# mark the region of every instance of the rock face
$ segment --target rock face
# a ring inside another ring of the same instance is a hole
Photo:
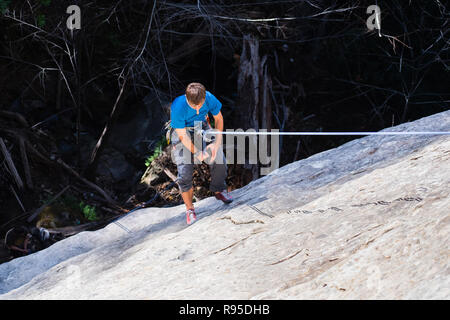
[[[127,233],[115,223],[95,232],[84,232],[60,242],[41,252],[0,265],[0,299],[9,299],[293,299],[450,299],[449,241],[450,231],[450,136],[410,136],[368,136],[283,167],[241,189],[232,192],[235,200],[229,207],[210,197],[197,203],[198,221],[189,227],[185,226],[184,207],[141,209],[119,221],[133,233]],[[450,131],[450,110],[417,121],[386,129],[390,131]]]

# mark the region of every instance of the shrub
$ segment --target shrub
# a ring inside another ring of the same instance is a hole
[[[44,14],[39,14],[37,17],[37,24],[40,28],[44,27],[46,23],[46,19]]]
[[[95,206],[91,206],[87,204],[85,204],[82,200],[80,203],[80,208],[84,215],[84,217],[90,221],[94,221],[98,219]]]
[[[162,153],[163,148],[167,145],[167,142],[164,136],[157,142],[157,143],[152,155],[147,158],[145,162],[145,165],[148,167],[155,159],[159,157]]]

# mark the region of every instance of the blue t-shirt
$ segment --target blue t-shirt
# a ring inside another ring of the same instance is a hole
[[[219,113],[222,106],[221,102],[212,94],[208,91],[206,91],[206,95],[204,103],[199,110],[199,114],[197,114],[197,110],[189,106],[186,100],[186,96],[184,95],[177,97],[173,102],[171,106],[171,127],[178,129],[188,127],[193,127],[195,121],[205,121],[209,111],[215,116]]]

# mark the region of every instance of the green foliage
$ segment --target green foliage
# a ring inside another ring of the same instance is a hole
[[[42,0],[40,1],[43,6],[49,6],[51,4],[51,0]]]
[[[9,5],[11,1],[9,0],[0,0],[0,13],[3,14],[5,13],[8,8]]]
[[[44,14],[39,14],[37,17],[37,24],[40,28],[44,27],[46,23],[46,19]]]
[[[157,143],[155,148],[153,154],[146,159],[145,164],[147,167],[150,166],[151,163],[162,154],[162,151],[165,146],[167,146],[167,142],[165,136],[163,136]]]
[[[79,205],[79,206],[85,217],[87,219],[90,221],[94,221],[98,219],[95,206],[91,206],[87,204],[85,204],[82,200]]]
[[[75,197],[71,195],[65,195],[53,201],[55,202],[52,204],[59,208],[66,208],[72,210],[76,212],[81,212],[87,220],[92,221],[98,220],[97,212],[96,211],[96,207],[86,204],[82,200],[81,202]],[[49,195],[48,196],[40,199],[40,205],[49,204],[49,203],[53,196]]]

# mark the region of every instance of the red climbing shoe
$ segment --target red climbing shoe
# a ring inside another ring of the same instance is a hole
[[[231,203],[233,201],[232,197],[227,193],[229,192],[224,191],[215,194],[216,199],[220,200],[227,204]]]
[[[196,221],[196,216],[195,211],[194,209],[190,209],[186,211],[186,221],[188,225],[189,225]]]

